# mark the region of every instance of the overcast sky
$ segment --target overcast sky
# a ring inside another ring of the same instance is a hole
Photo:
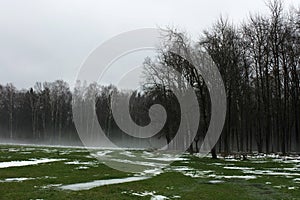
[[[59,79],[63,79],[72,85],[81,64],[91,51],[104,41],[119,33],[139,28],[163,26],[167,25],[176,26],[189,32],[193,37],[197,38],[203,29],[209,28],[214,21],[222,14],[235,22],[239,22],[249,16],[249,12],[267,12],[264,0],[94,0],[21,0],[0,0],[0,84],[12,83],[19,88],[27,88],[31,86],[37,81],[51,81]],[[285,0],[285,7],[300,5],[300,0]]]

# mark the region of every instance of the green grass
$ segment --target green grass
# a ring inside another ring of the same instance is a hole
[[[278,172],[282,172],[297,173],[297,171],[287,171],[282,168],[288,168],[295,167],[295,164],[279,162],[269,159],[259,159],[265,161],[265,163],[255,163],[252,161],[233,161],[221,159],[215,160],[208,158],[200,158],[193,156],[187,156],[190,162],[182,161],[173,162],[171,166],[166,168],[164,173],[146,180],[98,187],[89,190],[81,191],[72,191],[59,189],[59,187],[49,187],[49,185],[56,184],[62,184],[62,185],[92,181],[97,180],[128,177],[133,176],[133,174],[116,170],[98,162],[97,160],[90,156],[90,152],[83,149],[77,149],[46,147],[10,146],[0,145],[0,162],[36,159],[43,158],[58,158],[66,160],[49,163],[20,167],[0,168],[0,199],[95,199],[150,199],[152,196],[136,196],[131,193],[141,193],[147,191],[155,191],[156,194],[163,195],[171,199],[179,199],[174,197],[179,195],[181,199],[228,199],[232,200],[237,199],[300,199],[300,184],[292,180],[295,178],[300,178],[300,176],[296,175],[289,176],[257,175],[257,178],[252,180],[217,178],[225,182],[211,185],[210,180],[215,180],[216,178],[208,175],[214,174],[218,176],[230,176],[232,175],[241,176],[246,174],[241,170],[224,169],[224,166],[249,167],[255,170],[272,170]],[[201,177],[191,177],[179,171],[172,170],[179,166],[186,166],[193,169],[195,172],[212,171]],[[92,162],[88,169],[78,169],[78,165],[65,164],[65,162],[75,161],[76,160],[82,162]],[[18,178],[21,177],[35,178],[36,179],[20,182],[3,182],[7,178]],[[140,151],[134,151],[135,154],[143,153]],[[270,185],[265,183],[270,181]],[[290,189],[294,187],[297,189]]]

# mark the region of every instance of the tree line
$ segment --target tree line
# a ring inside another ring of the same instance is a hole
[[[300,69],[300,10],[295,8],[286,11],[280,1],[268,2],[269,14],[253,14],[242,23],[237,25],[230,23],[228,19],[221,18],[208,29],[203,32],[200,38],[194,41],[185,32],[172,28],[162,29],[164,42],[158,52],[156,59],[146,58],[144,64],[144,74],[143,91],[121,91],[112,85],[104,86],[96,84],[77,83],[72,92],[65,81],[57,81],[50,83],[37,83],[34,87],[27,90],[17,90],[11,83],[0,87],[0,137],[4,140],[25,140],[44,143],[57,144],[80,144],[72,118],[72,101],[79,96],[81,101],[91,98],[96,98],[96,109],[99,123],[105,132],[113,141],[118,142],[120,138],[128,138],[117,125],[114,120],[111,111],[113,101],[111,97],[112,91],[125,98],[130,98],[130,108],[131,116],[138,125],[146,125],[150,120],[148,112],[151,105],[158,103],[165,107],[168,116],[165,126],[156,136],[169,144],[176,133],[181,116],[179,103],[172,91],[174,87],[184,90],[188,84],[194,88],[199,102],[201,117],[198,131],[193,143],[188,148],[190,152],[198,152],[210,122],[211,109],[209,92],[201,74],[201,70],[209,70],[210,66],[216,65],[220,71],[225,86],[227,101],[227,112],[225,124],[219,141],[213,149],[211,154],[236,152],[249,153],[255,151],[268,153],[275,152],[280,152],[284,154],[300,150],[300,124],[299,120],[300,106],[299,83]],[[179,56],[176,51],[195,61],[198,65],[194,66],[185,59]]]
[[[112,97],[112,93],[120,99],[130,99],[130,106],[129,111],[134,122],[141,126],[147,125],[150,121],[148,113],[149,108],[154,104],[164,104],[155,93],[148,92],[128,91],[124,91],[118,90],[114,85],[102,86],[96,83],[87,84],[86,82],[77,81],[72,93],[67,83],[61,80],[53,82],[36,83],[34,87],[29,89],[17,90],[11,83],[4,86],[0,85],[0,135],[1,141],[8,142],[19,142],[49,144],[62,145],[82,145],[74,124],[72,110],[72,105],[73,101],[78,101],[76,105],[82,110],[82,120],[86,121],[91,119],[85,118],[85,112],[90,112],[89,108],[85,107],[85,103],[94,99],[98,121],[105,134],[120,147],[137,147],[141,148],[146,146],[150,148],[154,148],[155,144],[151,144],[147,141],[136,140],[123,132],[116,123],[112,114],[112,105],[115,103]],[[175,123],[177,119],[171,113],[171,107],[167,107],[168,117],[167,124]],[[159,138],[164,138],[165,128],[154,137]],[[84,130],[88,133],[92,125],[87,122]],[[175,99],[175,96],[169,96],[169,100]],[[172,109],[176,109],[173,104]]]

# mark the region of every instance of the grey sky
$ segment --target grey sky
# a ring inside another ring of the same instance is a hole
[[[104,41],[117,34],[134,29],[147,27],[166,26],[164,25],[176,26],[189,32],[193,37],[197,37],[203,29],[208,28],[221,14],[227,16],[235,22],[241,21],[247,17],[250,12],[266,12],[265,1],[261,0],[159,0],[100,0],[96,1],[58,0],[0,0],[0,84],[11,82],[19,88],[27,88],[31,86],[37,81],[52,81],[58,79],[63,79],[72,85],[81,64],[91,51]],[[300,5],[300,0],[285,0],[286,7]]]

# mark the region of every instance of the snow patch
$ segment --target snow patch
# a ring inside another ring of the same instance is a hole
[[[296,178],[292,180],[296,182],[299,183],[300,183],[300,178]]]
[[[248,174],[263,175],[279,176],[300,176],[300,173],[296,173],[282,172],[277,172],[269,170],[245,170],[242,172]]]
[[[89,169],[89,167],[85,166],[80,166],[74,169],[78,169],[81,170],[84,169]]]
[[[99,156],[107,156],[107,154],[114,152],[110,150],[105,150],[103,151],[99,151],[95,154],[92,155],[95,155],[96,157]]]
[[[161,195],[153,195],[150,200],[163,200],[170,199],[168,197]]]
[[[113,161],[117,162],[130,164],[137,165],[147,166],[154,167],[162,167],[166,166],[166,164],[158,163],[148,162],[138,161],[134,161],[123,159],[109,159],[109,161]]]
[[[0,180],[0,182],[22,182],[28,180],[33,180],[36,178],[7,178],[3,180]]]
[[[42,158],[44,159],[36,160],[22,161],[18,161],[2,162],[0,164],[0,168],[19,167],[24,166],[35,165],[40,164],[53,162],[65,160],[66,159],[52,159]]]
[[[124,155],[128,157],[137,157],[131,153],[133,152],[128,151],[124,151],[119,154]]]
[[[183,175],[192,177],[193,178],[204,178],[206,176],[210,177],[214,177],[217,176],[213,174],[209,175],[206,174],[208,174],[214,172],[210,170],[206,170],[208,171],[195,171],[183,172]]]
[[[185,167],[180,167],[172,169],[172,170],[177,171],[191,171],[195,169],[187,167],[183,166]]]
[[[141,174],[141,175],[154,176],[156,176],[164,172],[163,171],[161,168],[154,168],[156,169],[152,169],[144,170]]]
[[[241,167],[229,166],[225,166],[224,169],[238,170],[251,170],[255,168],[244,167]]]
[[[83,190],[88,190],[97,187],[106,185],[110,185],[115,184],[124,183],[138,181],[148,179],[151,177],[129,177],[127,178],[115,179],[101,180],[97,180],[90,182],[82,183],[78,183],[74,184],[66,185],[59,187],[60,188],[66,190],[78,191]]]
[[[47,185],[40,187],[43,189],[49,189],[54,187],[58,187],[62,185],[63,184],[49,184],[51,185]]]
[[[151,196],[150,200],[165,200],[169,199],[168,197],[161,195],[156,194],[156,192],[154,191],[151,192],[147,191],[138,193],[140,192],[131,192],[133,191],[129,192],[125,191],[126,192],[122,192],[122,194],[130,194],[136,196],[143,197],[147,196]],[[178,198],[177,196],[176,198]]]
[[[213,184],[224,183],[224,181],[220,180],[210,180],[209,183]]]
[[[216,177],[215,175],[215,178],[219,178],[232,179],[246,179],[244,180],[256,179],[257,177],[256,176],[246,175],[240,176],[236,175],[228,176],[224,175],[224,176],[217,175]]]
[[[153,157],[149,158],[145,158],[147,159],[161,161],[169,162],[176,161],[183,161],[188,160],[187,158],[175,157]]]
[[[77,160],[74,161],[66,162],[65,163],[65,164],[70,165],[95,165],[98,163],[92,162],[81,162]]]

